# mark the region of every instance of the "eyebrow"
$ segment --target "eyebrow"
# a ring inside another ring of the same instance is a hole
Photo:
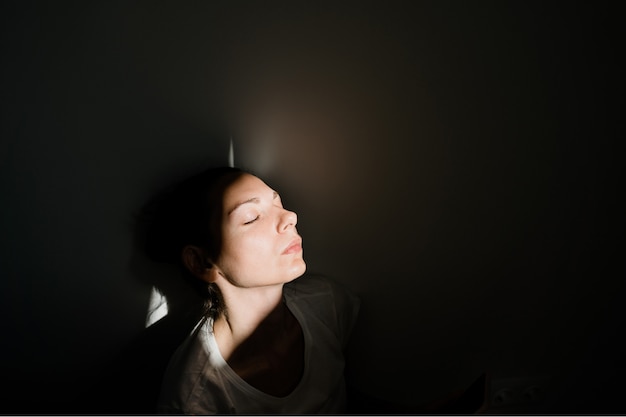
[[[251,203],[259,204],[260,202],[260,198],[258,197],[254,197],[247,200],[241,202],[237,204],[231,209],[226,213],[230,216],[233,212],[243,205]],[[274,200],[280,196],[278,194],[275,190],[273,193],[273,197],[272,199]]]

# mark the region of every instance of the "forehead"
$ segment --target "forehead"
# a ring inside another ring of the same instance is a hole
[[[265,194],[274,191],[259,178],[253,175],[245,173],[238,178],[226,188],[223,199],[224,201],[224,207],[228,209],[230,207],[248,199],[257,197],[261,197]]]

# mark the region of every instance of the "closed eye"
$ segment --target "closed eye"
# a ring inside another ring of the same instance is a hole
[[[248,225],[251,224],[259,219],[260,216],[258,215],[253,219],[244,223],[244,225]]]

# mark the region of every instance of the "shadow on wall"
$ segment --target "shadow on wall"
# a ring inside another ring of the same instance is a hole
[[[130,269],[134,278],[138,281],[152,288],[153,295],[161,296],[166,310],[156,319],[151,318],[150,305],[146,305],[146,328],[128,345],[116,355],[103,367],[104,371],[100,379],[85,397],[79,412],[115,414],[154,414],[164,371],[173,352],[193,328],[202,314],[203,300],[188,282],[180,269],[176,265],[154,262],[146,253],[146,243],[154,222],[150,214],[156,199],[152,199],[144,205],[135,219],[133,254],[130,260]]]
[[[152,289],[152,296],[146,308],[146,329],[136,336],[133,341],[105,364],[103,373],[98,381],[85,396],[77,412],[113,414],[155,414],[162,377],[171,356],[177,347],[192,330],[204,312],[204,299],[194,284],[202,285],[198,282],[190,282],[194,277],[184,274],[176,259],[161,259],[153,255],[150,242],[155,240],[166,244],[171,240],[159,230],[163,225],[159,220],[159,212],[163,204],[163,196],[167,197],[170,187],[165,187],[156,193],[143,205],[134,219],[133,242],[133,251],[130,261],[130,269],[134,279]],[[155,299],[162,304],[163,310],[155,313],[154,309]]]

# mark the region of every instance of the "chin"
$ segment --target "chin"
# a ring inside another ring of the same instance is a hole
[[[306,271],[306,264],[303,260],[300,266],[299,264],[298,267],[293,269],[293,273],[291,274],[291,278],[286,281],[286,282],[290,282],[298,278],[303,275]]]

